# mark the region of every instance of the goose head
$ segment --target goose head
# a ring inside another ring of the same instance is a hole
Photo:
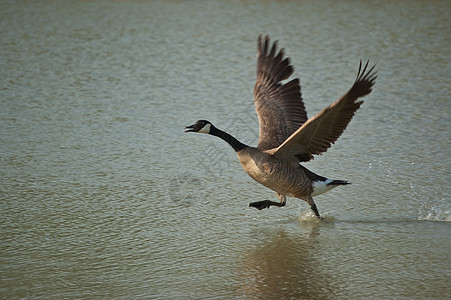
[[[198,120],[196,123],[190,126],[186,126],[185,128],[185,132],[191,132],[206,133],[208,134],[213,126],[209,121],[205,120]]]

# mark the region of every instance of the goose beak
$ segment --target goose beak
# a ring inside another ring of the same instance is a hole
[[[186,126],[184,131],[187,132],[194,132],[194,127],[196,126],[193,125],[189,125],[191,126]]]

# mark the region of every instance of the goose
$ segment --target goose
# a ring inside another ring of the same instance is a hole
[[[253,202],[248,205],[260,210],[274,206],[282,207],[286,205],[287,197],[294,197],[306,201],[318,219],[322,219],[314,202],[313,197],[326,192],[340,185],[348,185],[348,181],[330,179],[316,174],[300,164],[312,160],[314,155],[319,155],[327,151],[331,147],[344,131],[355,113],[364,101],[358,99],[370,93],[377,77],[377,73],[374,69],[375,65],[369,68],[369,59],[363,67],[361,59],[355,81],[349,90],[340,98],[314,116],[308,119],[301,93],[300,82],[297,77],[283,84],[294,72],[289,57],[284,58],[284,49],[277,50],[277,40],[271,46],[269,35],[263,37],[259,34],[258,39],[257,68],[257,79],[254,88],[254,101],[259,123],[259,138],[257,147],[248,146],[226,132],[219,129],[207,120],[199,120],[193,125],[185,127],[185,132],[193,132],[209,134],[221,138],[234,149],[243,168],[248,175],[262,185],[276,192],[279,202],[268,200]]]

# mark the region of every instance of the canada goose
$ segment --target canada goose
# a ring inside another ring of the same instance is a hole
[[[357,101],[357,99],[370,93],[377,76],[373,66],[367,70],[369,60],[363,68],[361,60],[356,80],[351,88],[339,99],[308,120],[302,98],[299,79],[294,79],[286,83],[281,83],[290,77],[294,70],[288,57],[284,59],[284,48],[277,53],[277,41],[269,48],[270,44],[269,35],[264,38],[260,35],[258,39],[257,80],[254,89],[254,102],[259,122],[259,141],[257,147],[245,145],[229,134],[215,127],[210,121],[200,120],[193,125],[185,127],[185,132],[207,133],[219,137],[228,143],[235,151],[246,173],[256,181],[265,186],[275,191],[280,202],[275,202],[268,200],[253,202],[248,205],[260,210],[272,206],[285,206],[287,196],[300,198],[308,203],[317,217],[321,218],[315,203],[312,197],[324,193],[339,185],[350,184],[346,181],[329,179],[315,174],[300,164],[313,159],[313,155],[318,155],[326,151],[340,136],[363,101]]]

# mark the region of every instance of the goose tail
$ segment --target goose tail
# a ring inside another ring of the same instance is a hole
[[[351,184],[350,182],[342,180],[333,180],[327,183],[327,180],[326,182],[326,186],[333,185],[344,185]]]
[[[311,195],[313,197],[324,193],[340,185],[345,185],[350,184],[349,182],[342,180],[334,180],[326,178],[323,180],[320,179],[312,182],[313,187],[313,191]]]

